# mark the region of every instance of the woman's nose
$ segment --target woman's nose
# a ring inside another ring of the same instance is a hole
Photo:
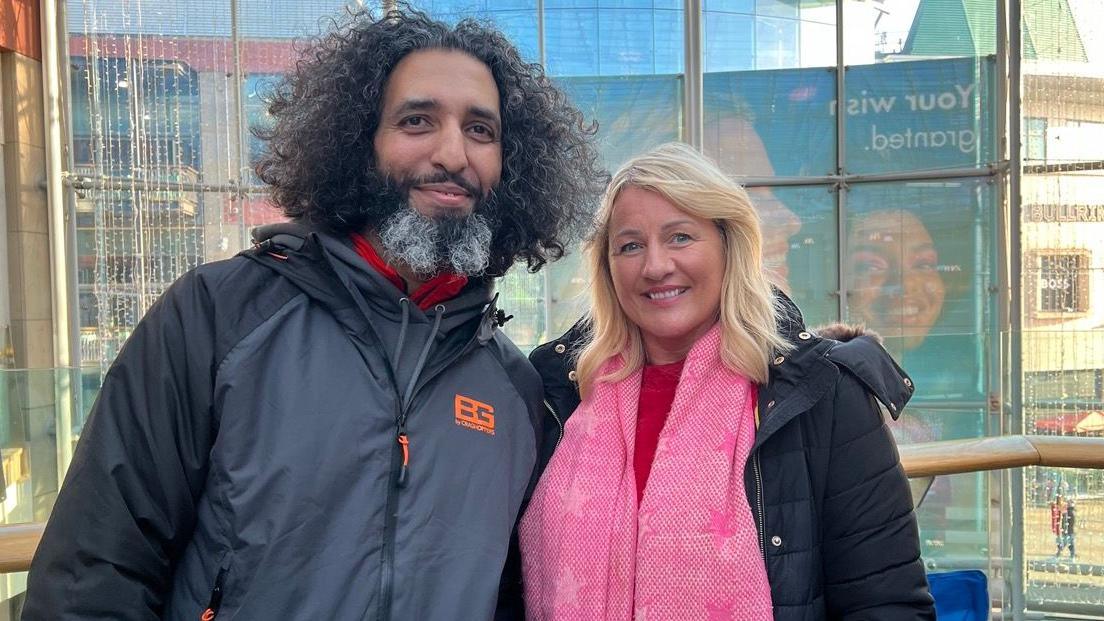
[[[646,252],[645,259],[645,263],[643,273],[644,277],[650,280],[661,280],[670,274],[673,270],[673,264],[670,254],[660,245],[651,245]]]

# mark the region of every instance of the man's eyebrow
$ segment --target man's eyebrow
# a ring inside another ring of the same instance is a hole
[[[490,109],[482,106],[470,106],[468,110],[470,115],[497,124],[501,122],[498,115]]]
[[[392,113],[392,115],[400,115],[409,112],[433,110],[439,107],[437,100],[430,98],[419,98],[417,99],[408,99],[402,102]]]

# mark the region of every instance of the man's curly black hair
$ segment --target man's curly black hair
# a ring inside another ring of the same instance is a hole
[[[369,10],[357,11],[307,47],[289,78],[269,96],[268,109],[275,122],[269,127],[252,130],[269,148],[254,164],[257,175],[270,186],[272,198],[288,217],[298,219],[339,234],[376,227],[396,209],[392,184],[377,171],[372,143],[379,123],[386,80],[399,61],[411,52],[427,49],[460,50],[488,65],[499,90],[502,121],[502,175],[485,212],[494,231],[488,275],[501,275],[517,260],[525,260],[531,272],[563,255],[565,246],[587,232],[595,202],[607,179],[592,141],[597,125],[585,123],[583,116],[550,81],[539,64],[526,64],[504,34],[468,18],[451,27],[405,6],[377,17]]]

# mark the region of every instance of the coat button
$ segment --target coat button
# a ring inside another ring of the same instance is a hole
[[[775,365],[779,365],[783,363],[785,359],[781,356],[779,356],[775,358],[773,362]]]
[[[573,370],[568,372],[568,379],[573,382],[577,381],[576,380],[576,372]]]
[[[808,340],[811,338],[811,334],[808,332],[803,331],[798,334],[798,338],[802,340]]]
[[[782,539],[780,536],[776,535],[771,537],[771,542],[774,547],[780,547],[782,544]]]
[[[911,389],[913,385],[911,379],[907,378],[904,378],[903,382],[905,386]]]
[[[561,343],[562,344],[556,344],[554,348],[554,351],[559,354],[563,354],[566,350],[566,346]]]
[[[767,407],[772,409],[775,404],[775,402],[776,401],[772,400],[767,403]]]
[[[897,407],[894,403],[890,403],[889,406],[891,410],[895,412],[898,408]]]

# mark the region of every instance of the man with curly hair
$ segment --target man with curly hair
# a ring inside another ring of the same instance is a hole
[[[533,270],[562,255],[566,244],[587,225],[589,209],[604,182],[588,126],[537,66],[525,63],[501,33],[469,20],[452,27],[404,9],[377,17],[359,12],[311,45],[269,105],[275,124],[257,133],[269,146],[255,168],[290,221],[254,231],[255,247],[232,259],[200,266],[176,282],[140,323],[106,377],[31,569],[24,619],[483,619],[520,617],[514,526],[533,484],[538,440],[545,418],[540,379],[518,349],[498,330],[505,317],[496,305],[492,281],[520,260]]]

